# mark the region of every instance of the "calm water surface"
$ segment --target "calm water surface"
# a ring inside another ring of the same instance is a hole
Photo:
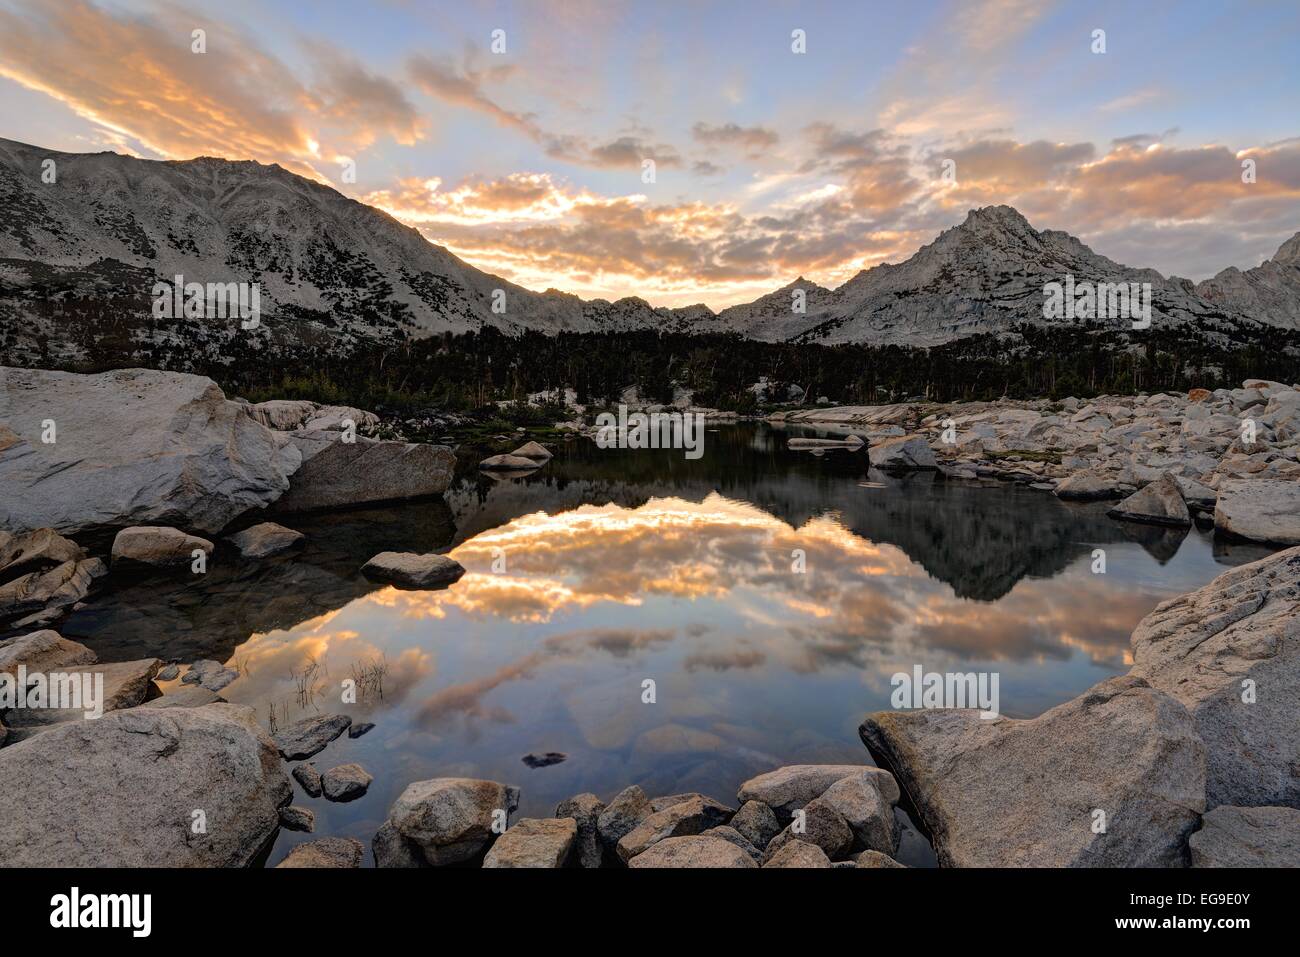
[[[550,816],[559,800],[587,790],[607,799],[632,782],[654,795],[698,790],[732,805],[742,780],[785,763],[869,762],[856,730],[865,712],[889,707],[889,676],[898,671],[997,671],[1003,713],[1031,717],[1126,669],[1130,631],[1158,603],[1267,552],[1251,547],[1228,549],[1203,531],[1175,532],[1111,522],[1103,505],[1067,505],[1041,490],[948,480],[932,473],[890,478],[868,469],[864,452],[795,453],[784,448],[788,434],[765,425],[734,425],[707,432],[704,458],[691,462],[678,452],[600,450],[586,439],[562,446],[553,462],[530,477],[498,481],[479,476],[460,479],[443,501],[295,519],[310,541],[297,555],[249,564],[221,548],[204,580],[147,579],[113,590],[74,615],[63,628],[111,661],[154,655],[169,660],[221,659],[243,675],[222,693],[281,725],[316,711],[342,710],[377,727],[359,739],[340,738],[312,760],[320,770],[356,760],[376,777],[365,797],[345,805],[294,795],[317,813],[316,834],[281,833],[268,861],[275,864],[295,843],[330,834],[370,839],[398,795],[410,781],[450,775],[490,778],[522,787],[521,816]],[[357,573],[366,558],[383,549],[445,551],[468,569],[461,581],[442,591],[404,591],[372,585]],[[562,763],[530,769],[521,758],[549,751],[568,755]],[[340,682],[360,678],[362,701],[340,705]],[[1090,571],[1096,548],[1106,550],[1106,575]],[[926,850],[910,840],[902,856],[923,863]],[[644,680],[655,681],[656,703],[642,703]]]

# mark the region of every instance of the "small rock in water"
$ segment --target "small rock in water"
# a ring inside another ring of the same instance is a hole
[[[214,660],[206,659],[194,662],[186,673],[181,679],[184,684],[198,684],[212,692],[220,691],[239,677],[238,673],[225,667],[222,663]]]
[[[457,581],[466,571],[458,562],[446,556],[434,554],[401,553],[388,551],[375,555],[362,567],[362,573],[368,578],[397,586],[416,589],[449,585]]]
[[[353,723],[348,730],[348,737],[351,739],[356,739],[367,733],[375,727],[374,723],[368,722]]]
[[[272,522],[265,522],[246,529],[226,539],[236,547],[244,558],[254,559],[268,557],[281,553],[301,544],[306,540],[302,533]]]
[[[280,868],[359,868],[365,847],[360,841],[353,838],[323,838],[294,847],[286,858],[275,867]]]
[[[305,763],[295,766],[292,770],[292,775],[299,783],[310,797],[319,797],[323,792],[322,776],[312,763]]]
[[[512,452],[511,456],[542,462],[548,461],[553,457],[551,452],[543,446],[535,441],[529,441]]]
[[[313,832],[315,823],[314,814],[310,809],[295,805],[279,808],[279,816],[281,825],[290,830],[306,832]]]
[[[524,756],[521,761],[529,767],[534,769],[545,767],[560,763],[567,759],[567,754],[559,752],[547,752],[540,754],[534,753],[530,753]]]
[[[311,757],[323,750],[331,742],[344,733],[351,724],[351,718],[345,715],[335,714],[324,714],[306,718],[275,734],[273,740],[286,760],[299,760]]]
[[[144,564],[162,567],[189,565],[195,558],[194,552],[198,551],[210,557],[215,547],[211,541],[195,536],[188,535],[178,529],[164,526],[136,526],[119,531],[114,540],[111,551],[114,566],[120,562]]]
[[[178,664],[174,663],[170,663],[161,669],[156,676],[156,680],[161,681],[171,681],[176,679],[180,673]]]
[[[323,794],[330,801],[343,802],[354,800],[364,795],[374,778],[358,764],[351,763],[330,769],[322,775]]]
[[[490,471],[494,470],[501,471],[523,471],[537,469],[542,463],[525,457],[509,454],[493,455],[481,461],[479,465],[480,469]]]

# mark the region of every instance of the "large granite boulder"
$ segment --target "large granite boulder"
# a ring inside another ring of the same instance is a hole
[[[442,866],[470,860],[483,851],[503,830],[508,817],[518,806],[519,789],[496,782],[463,778],[440,778],[411,783],[392,805],[388,820],[402,837],[420,848],[427,863],[433,866]]]
[[[93,721],[70,722],[0,750],[0,777],[5,789],[5,813],[0,814],[0,867],[241,867],[253,862],[278,830],[278,809],[292,794],[280,758],[250,709],[226,703],[197,708],[168,710],[136,709],[115,712]]]
[[[293,476],[289,490],[274,504],[272,511],[279,513],[309,511],[438,495],[445,491],[452,477],[455,459],[450,449],[444,446],[377,440],[358,435],[354,441],[344,441],[345,433],[323,430],[305,430],[288,433],[289,440],[301,455],[302,464]]]
[[[70,533],[102,525],[176,525],[205,532],[217,531],[243,512],[268,505],[289,488],[289,477],[298,467],[302,454],[283,436],[256,422],[207,378],[188,374],[131,369],[91,375],[3,367],[0,371],[0,418],[18,438],[0,450],[0,527],[13,530],[47,527]],[[54,443],[41,441],[47,419],[56,427]]]
[[[1199,868],[1222,867],[1300,867],[1300,810],[1287,807],[1234,807],[1225,805],[1215,808],[1203,816],[1201,829],[1189,838],[1192,866]]]
[[[602,843],[612,849],[643,820],[654,813],[649,798],[638,785],[630,785],[613,798],[597,816],[597,831]]]
[[[892,768],[931,837],[941,866],[1184,866],[1187,840],[1205,806],[1205,750],[1189,713],[1179,702],[1132,675],[1105,680],[1080,696],[1030,720],[982,719],[976,710],[882,711],[868,716],[859,732],[876,759]]]
[[[1300,808],[1300,609],[1300,550],[1300,546],[1231,570],[1197,590],[1163,603],[1137,625],[1132,637],[1134,661],[1132,672],[1178,700],[1189,710],[1206,748],[1206,801],[1210,809],[1222,804],[1245,806],[1284,805]]]
[[[1226,534],[1247,539],[1284,545],[1300,545],[1300,482],[1257,479],[1226,480],[1221,484],[1214,512],[1215,528]]]

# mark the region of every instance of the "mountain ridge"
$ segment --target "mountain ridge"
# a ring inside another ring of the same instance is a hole
[[[638,296],[587,300],[555,288],[538,293],[478,269],[385,212],[276,165],[206,156],[188,160],[142,160],[113,152],[64,153],[0,138],[0,329],[5,347],[23,352],[36,340],[58,358],[77,358],[77,339],[100,335],[96,328],[69,328],[78,314],[93,325],[96,299],[110,301],[124,335],[148,341],[197,339],[197,347],[220,351],[237,329],[199,328],[179,320],[166,328],[146,314],[152,282],[182,275],[191,282],[258,282],[270,336],[336,341],[341,350],[358,341],[414,338],[495,329],[512,336],[529,329],[545,333],[655,330],[680,333],[731,333],[766,341],[932,346],[984,332],[1010,336],[1022,323],[1043,324],[1043,286],[1071,274],[1079,280],[1151,283],[1153,321],[1229,336],[1241,322],[1300,329],[1300,233],[1283,243],[1273,258],[1250,270],[1227,269],[1199,284],[1109,260],[1064,230],[1037,230],[1012,206],[979,207],[900,263],[884,263],[861,271],[833,290],[800,277],[762,297],[715,312],[705,304],[656,308]],[[42,183],[42,161],[55,160],[56,183]]]

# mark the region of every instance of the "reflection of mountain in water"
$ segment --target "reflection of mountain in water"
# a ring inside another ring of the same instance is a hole
[[[287,628],[332,611],[377,588],[358,572],[367,559],[382,550],[439,552],[531,512],[557,513],[593,503],[635,508],[656,497],[675,496],[698,503],[713,492],[753,504],[797,529],[812,519],[830,514],[862,539],[895,546],[961,597],[991,602],[1003,596],[1023,577],[1052,577],[1098,545],[1136,540],[1161,563],[1171,559],[1187,532],[1110,521],[1103,505],[1068,505],[1045,493],[1022,488],[946,480],[933,472],[890,477],[867,469],[864,452],[832,452],[820,457],[787,451],[784,436],[761,426],[739,425],[708,432],[703,459],[690,461],[674,450],[603,450],[585,440],[567,444],[550,464],[527,478],[500,481],[478,478],[461,482],[441,501],[297,517],[292,524],[308,536],[301,551],[261,561],[243,561],[222,542],[205,576],[185,574],[110,580],[111,590],[94,596],[60,626],[64,635],[87,642],[106,662],[150,656],[182,661],[211,657],[224,661],[252,634]],[[1215,558],[1228,565],[1260,558],[1258,549],[1216,549]]]
[[[529,512],[566,510],[587,503],[613,502],[634,509],[653,497],[674,496],[697,502],[713,492],[760,507],[797,529],[813,518],[833,513],[852,532],[872,542],[895,545],[934,577],[950,585],[959,597],[993,602],[1009,592],[1021,578],[1055,576],[1076,559],[1107,543],[1135,541],[1163,564],[1172,558],[1187,531],[1111,521],[1103,504],[1065,504],[1046,492],[1003,484],[948,480],[931,471],[892,476],[868,469],[865,452],[833,451],[819,457],[786,449],[786,436],[762,426],[741,425],[707,433],[704,458],[693,462],[674,450],[603,450],[588,442],[570,444],[548,467],[529,477],[491,484],[486,479],[452,489],[446,496],[457,518],[458,543]]]
[[[368,581],[358,571],[369,558],[383,550],[435,551],[447,546],[455,532],[447,504],[437,500],[406,505],[397,516],[392,509],[373,509],[295,516],[294,526],[308,536],[301,550],[258,561],[243,561],[229,544],[220,543],[205,575],[180,574],[139,576],[93,599],[60,626],[62,635],[86,642],[104,661],[131,660],[149,656],[186,662],[207,657],[227,662],[235,648],[254,634],[292,626],[334,610],[382,586]]]

